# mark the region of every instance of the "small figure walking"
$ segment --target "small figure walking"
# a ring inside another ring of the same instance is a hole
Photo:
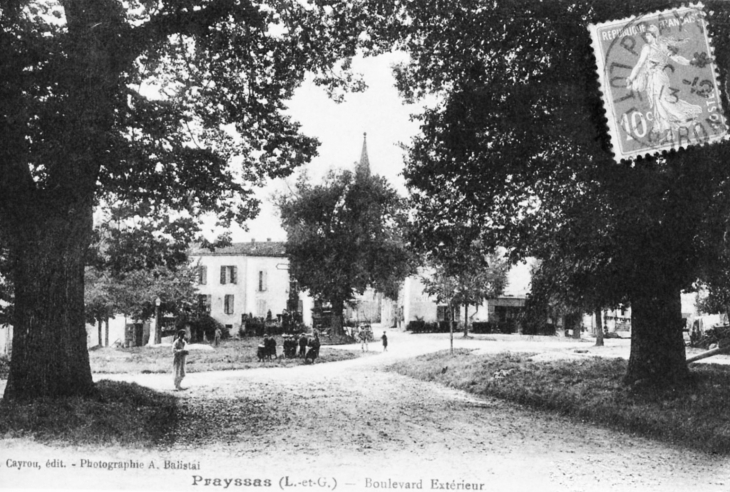
[[[317,357],[318,357],[321,344],[319,338],[318,332],[315,331],[313,339],[309,341],[310,348],[307,352],[305,356],[305,364],[310,358],[313,365]]]
[[[186,332],[185,330],[178,331],[176,340],[173,342],[172,349],[174,355],[173,366],[173,370],[175,377],[174,382],[176,390],[180,390],[184,389],[180,385],[182,380],[185,376],[185,371],[186,357],[189,353],[186,349],[187,344],[185,340]]]
[[[307,345],[308,345],[308,340],[305,334],[303,332],[300,336],[299,341],[299,357],[304,358],[305,358]]]
[[[358,338],[360,339],[361,347],[361,351],[366,352],[364,351],[369,351],[368,346],[368,332],[361,327],[359,327],[358,330]]]
[[[215,333],[214,336],[214,346],[217,347],[219,346],[222,333],[220,327],[216,327]]]
[[[388,343],[388,339],[385,331],[384,331],[382,336],[383,350],[386,351],[387,351]]]

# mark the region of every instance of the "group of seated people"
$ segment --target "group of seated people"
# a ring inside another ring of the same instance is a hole
[[[283,346],[285,358],[294,358],[299,357],[305,359],[305,362],[309,360],[313,363],[318,356],[321,343],[319,339],[319,334],[315,332],[313,338],[309,339],[303,332],[297,340],[295,335],[284,335]],[[257,354],[259,361],[275,359],[278,358],[275,337],[266,335],[263,339],[262,343],[258,345]],[[300,351],[297,353],[297,346]]]

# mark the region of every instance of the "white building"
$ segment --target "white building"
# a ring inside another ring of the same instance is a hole
[[[191,260],[199,267],[199,301],[208,308],[211,316],[230,329],[232,334],[237,334],[242,322],[243,315],[264,318],[270,313],[274,319],[286,309],[291,289],[296,289],[296,283],[289,278],[288,263],[283,242],[267,242],[234,243],[227,248],[219,248],[212,252],[206,249],[197,249],[191,252]],[[305,324],[311,324],[312,299],[303,293],[299,293],[297,311],[301,313]]]
[[[530,263],[514,265],[508,272],[508,279],[504,294],[498,298],[487,300],[480,307],[470,306],[469,313],[470,322],[477,321],[503,322],[515,317],[519,311],[524,306],[526,297],[530,287]],[[435,298],[424,292],[424,285],[421,279],[425,272],[420,272],[419,275],[408,277],[404,282],[401,288],[397,305],[399,326],[405,328],[410,321],[421,320],[427,322],[444,321],[447,306],[438,304]],[[463,319],[463,307],[457,318]],[[383,320],[390,319],[390,315],[384,314]]]

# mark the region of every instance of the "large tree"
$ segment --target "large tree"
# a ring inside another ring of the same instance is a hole
[[[160,217],[186,208],[196,215],[207,212],[217,214],[221,221],[244,221],[258,211],[251,189],[268,177],[284,176],[315,154],[317,141],[299,133],[299,125],[284,114],[285,103],[308,71],[314,73],[315,81],[336,92],[359,84],[340,69],[359,46],[370,42],[364,22],[378,4],[334,2],[330,5],[292,1],[214,0],[0,0],[0,236],[8,247],[14,291],[13,356],[5,396],[11,398],[88,394],[93,392],[84,325],[84,260],[92,233],[92,209],[99,199],[147,205]]]
[[[730,178],[730,144],[722,143],[616,163],[612,156],[587,24],[644,14],[680,5],[676,2],[596,2],[584,0],[528,1],[517,2],[472,0],[464,2],[403,2],[409,20],[399,45],[411,54],[411,61],[397,68],[398,88],[409,101],[434,93],[439,101],[421,115],[421,133],[411,143],[405,176],[415,204],[414,218],[426,246],[435,250],[447,244],[454,228],[468,228],[472,238],[488,245],[505,244],[516,258],[530,256],[545,257],[550,247],[582,261],[598,282],[605,271],[612,274],[607,298],[628,298],[632,308],[632,345],[626,380],[679,380],[688,375],[681,329],[680,291],[688,288],[715,259],[714,250],[728,229]],[[714,40],[725,40],[730,34],[730,6],[724,2],[708,2],[707,17]],[[716,41],[714,54],[721,79],[726,81],[730,64],[730,44]]]
[[[332,304],[333,329],[341,334],[343,310],[346,302],[354,300],[355,294],[362,294],[369,286],[393,298],[397,297],[398,285],[413,269],[411,256],[405,247],[404,234],[406,219],[404,201],[384,178],[367,173],[330,172],[322,184],[312,184],[304,174],[298,181],[292,194],[279,196],[278,204],[283,226],[287,233],[286,251],[290,261],[290,273],[298,282],[300,287],[307,290],[313,295]]]

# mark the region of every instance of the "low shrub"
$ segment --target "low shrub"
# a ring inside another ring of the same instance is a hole
[[[425,321],[421,320],[413,320],[408,323],[406,327],[406,330],[415,333],[421,333],[425,332],[425,325],[426,325]]]

